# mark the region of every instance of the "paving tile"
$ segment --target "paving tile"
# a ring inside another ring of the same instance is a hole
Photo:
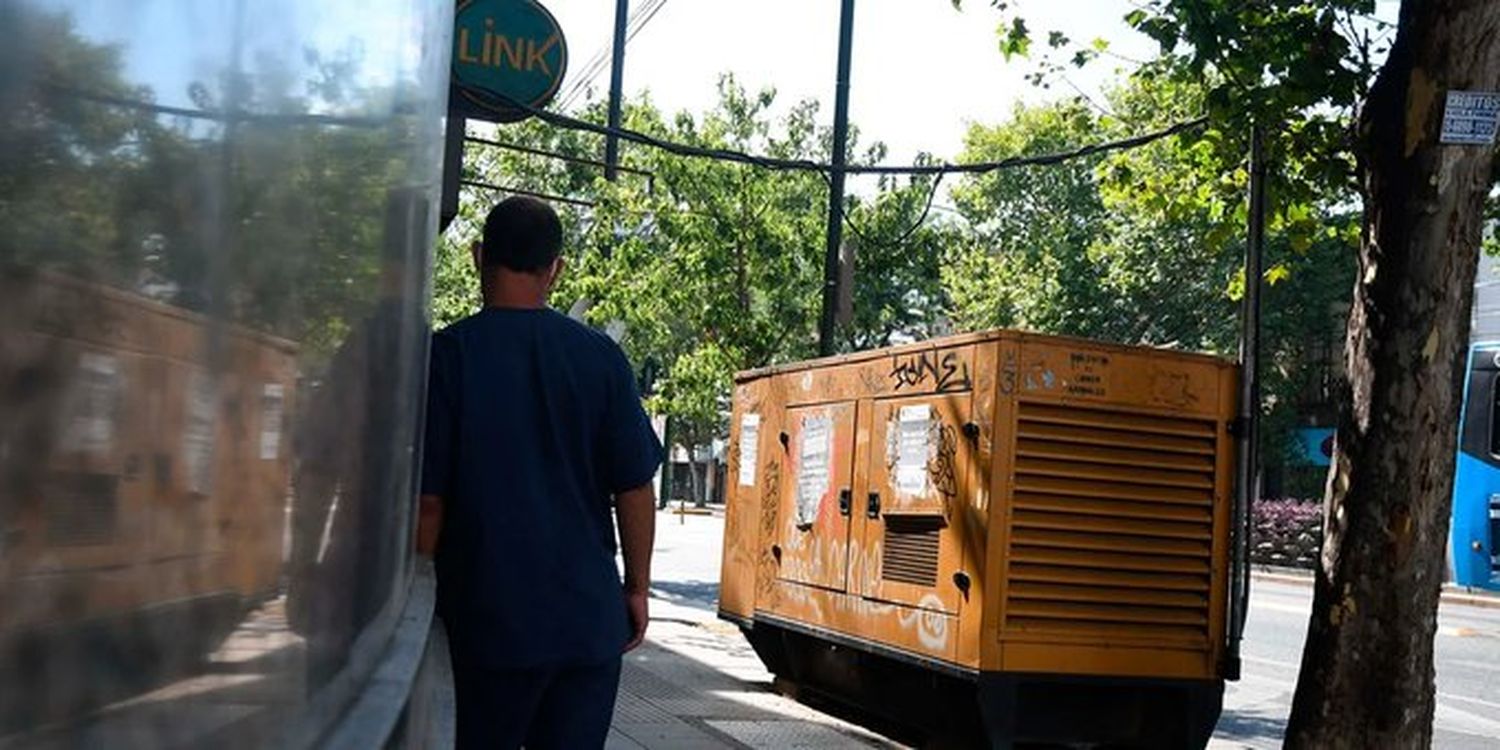
[[[709,720],[709,725],[751,748],[770,750],[778,750],[786,748],[816,748],[820,750],[843,748],[866,750],[874,745],[842,733],[833,727],[809,721],[763,721]]]

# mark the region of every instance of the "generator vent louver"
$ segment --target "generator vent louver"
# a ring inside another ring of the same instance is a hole
[[[110,475],[86,473],[59,474],[52,483],[52,491],[42,504],[47,544],[61,546],[85,546],[107,544],[115,541],[118,516],[117,479]]]
[[[1207,643],[1210,610],[1217,427],[1212,421],[1142,415],[1092,408],[1023,402],[1019,404],[1013,499],[1008,538],[1010,585],[1006,593],[1004,629],[1009,633],[1091,639],[1139,638]]]
[[[937,581],[941,533],[944,523],[942,517],[930,516],[909,516],[889,515],[884,518],[884,539],[881,566],[881,578],[886,580],[928,587],[936,586]]]

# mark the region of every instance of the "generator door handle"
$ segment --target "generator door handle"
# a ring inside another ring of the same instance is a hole
[[[850,488],[845,488],[840,491],[839,498],[839,510],[841,515],[847,517],[851,515],[852,499],[852,492]]]
[[[872,519],[879,518],[881,507],[880,493],[876,492],[870,492],[867,501],[866,514],[868,518]]]

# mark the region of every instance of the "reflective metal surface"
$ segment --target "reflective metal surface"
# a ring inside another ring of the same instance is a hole
[[[313,743],[356,694],[395,623],[409,578],[414,455],[425,364],[429,256],[435,229],[452,0],[0,0],[0,311],[0,747],[282,747]]]

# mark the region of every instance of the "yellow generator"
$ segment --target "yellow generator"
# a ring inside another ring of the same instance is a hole
[[[902,723],[935,740],[1006,747],[1014,742],[1049,741],[1153,747],[1202,747],[1218,718],[1224,679],[1237,677],[1237,659],[1228,645],[1238,369],[1233,363],[1207,356],[997,330],[745,373],[738,376],[733,401],[720,615],[740,625],[761,658],[780,680]]]
[[[59,719],[148,686],[156,675],[179,673],[196,663],[258,602],[275,595],[280,583],[292,447],[286,431],[296,379],[296,346],[290,342],[216,321],[124,291],[52,273],[3,269],[0,273],[0,386],[7,412],[0,428],[0,684],[31,686],[26,693],[0,696],[0,732]]]

